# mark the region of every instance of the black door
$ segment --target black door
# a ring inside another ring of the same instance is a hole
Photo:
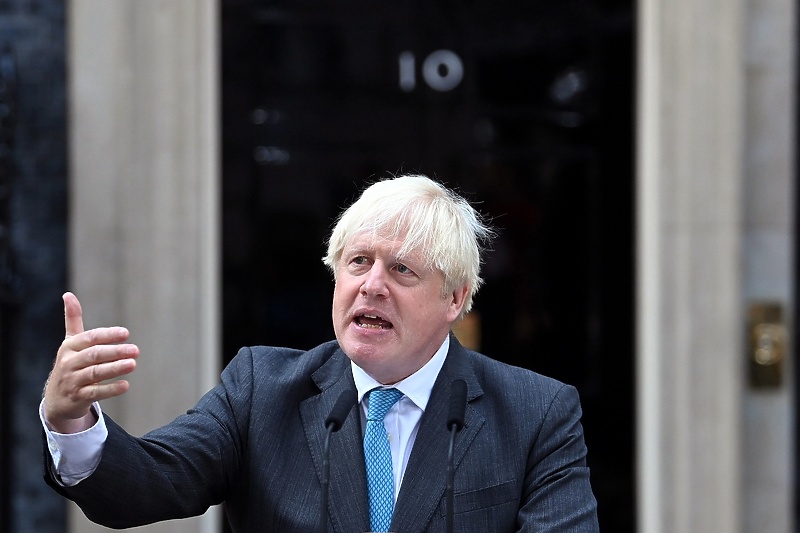
[[[632,2],[589,0],[549,2],[445,1],[376,3],[348,0],[225,0],[223,7],[223,196],[224,346],[229,359],[241,345],[266,344],[307,348],[333,338],[330,316],[332,281],[321,261],[326,237],[336,214],[369,182],[391,173],[420,172],[440,179],[475,201],[500,232],[484,266],[485,282],[462,334],[487,355],[574,384],[581,393],[593,486],[598,499],[602,531],[634,531],[633,450],[633,220],[632,139],[633,31]]]

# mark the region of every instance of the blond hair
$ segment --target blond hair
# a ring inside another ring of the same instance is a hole
[[[443,297],[462,285],[469,287],[460,318],[471,310],[473,297],[483,282],[480,276],[481,252],[493,235],[493,231],[483,221],[479,213],[462,197],[435,181],[423,175],[404,175],[377,182],[365,189],[359,198],[340,215],[328,241],[326,254],[323,261],[336,276],[337,264],[347,243],[357,234],[371,234],[376,238],[403,240],[403,244],[397,255],[402,257],[412,252],[421,254],[427,267],[441,271],[444,276]]]

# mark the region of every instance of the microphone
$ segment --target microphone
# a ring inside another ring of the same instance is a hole
[[[454,510],[453,506],[454,496],[454,469],[453,458],[455,434],[463,428],[467,397],[467,386],[464,380],[457,380],[451,383],[451,388],[448,418],[445,425],[450,432],[450,437],[448,453],[448,460],[446,494],[446,533],[453,533],[453,522]]]
[[[352,407],[356,402],[357,399],[355,391],[348,389],[341,393],[325,422],[325,427],[331,432],[335,432],[339,430],[343,424]]]
[[[329,461],[329,449],[331,434],[339,430],[343,424],[349,412],[358,399],[354,390],[349,389],[341,393],[325,421],[326,434],[323,447],[323,458],[321,480],[322,495],[319,519],[320,533],[327,533],[327,513],[329,489],[330,466]]]

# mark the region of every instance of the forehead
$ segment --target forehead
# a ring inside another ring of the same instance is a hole
[[[363,232],[353,235],[345,244],[343,250],[346,253],[351,253],[355,251],[388,253],[394,255],[399,254],[405,241],[402,237],[390,236],[372,232]]]
[[[343,255],[351,255],[355,253],[362,253],[372,255],[381,255],[397,259],[412,260],[421,262],[424,258],[424,254],[421,250],[415,249],[405,249],[405,235],[391,236],[374,232],[363,232],[355,235],[345,243],[343,250]]]

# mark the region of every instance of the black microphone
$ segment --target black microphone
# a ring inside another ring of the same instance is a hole
[[[357,399],[355,390],[348,389],[341,393],[325,422],[325,427],[331,432],[335,432],[340,429],[353,406],[356,402]]]
[[[327,533],[327,519],[328,515],[327,510],[328,504],[330,467],[329,462],[329,449],[331,434],[341,428],[348,414],[358,399],[354,390],[348,389],[341,393],[325,421],[326,433],[323,449],[323,457],[321,481],[322,495],[319,519],[320,533]]]
[[[450,439],[448,453],[448,461],[446,495],[446,533],[453,533],[453,522],[454,510],[453,506],[454,496],[454,469],[453,458],[455,434],[463,428],[467,397],[467,386],[465,380],[457,380],[451,383],[451,388],[448,419],[445,425],[450,432]]]

